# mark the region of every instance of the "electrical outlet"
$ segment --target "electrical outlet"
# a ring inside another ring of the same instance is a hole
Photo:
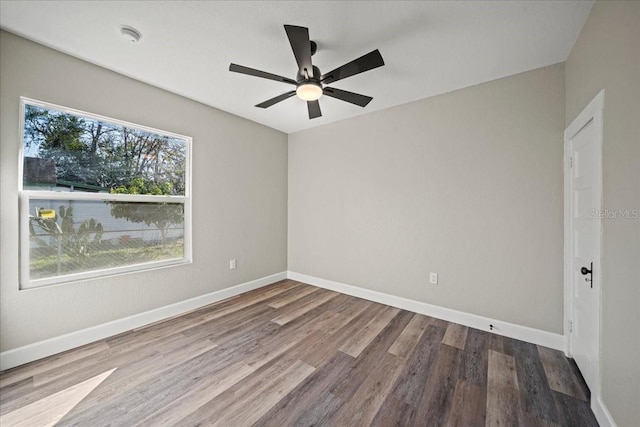
[[[233,270],[237,268],[237,263],[236,259],[233,259],[229,261],[229,266],[230,270]]]
[[[432,284],[436,285],[438,282],[438,277],[437,273],[431,272],[429,276],[429,282]]]

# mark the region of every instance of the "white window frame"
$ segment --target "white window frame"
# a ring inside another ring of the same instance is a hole
[[[129,273],[192,263],[191,166],[191,160],[192,138],[187,136],[70,108],[21,96],[20,101],[20,110],[19,129],[20,140],[18,174],[19,195],[20,269],[20,284],[19,289],[23,290],[90,279],[100,278]],[[184,195],[168,196],[120,194],[56,191],[23,190],[24,141],[24,114],[26,105],[32,105],[60,111],[82,117],[127,127],[161,135],[185,140],[185,190]],[[36,279],[30,279],[30,244],[29,221],[29,201],[42,199],[51,200],[117,201],[124,202],[155,203],[181,203],[184,207],[184,256],[180,258],[150,262],[62,275],[48,278]]]

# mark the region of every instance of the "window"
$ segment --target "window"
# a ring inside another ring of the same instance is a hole
[[[95,115],[25,98],[21,98],[22,151],[20,189],[20,238],[21,250],[20,285],[22,289],[191,262],[190,191],[190,154],[191,138]]]

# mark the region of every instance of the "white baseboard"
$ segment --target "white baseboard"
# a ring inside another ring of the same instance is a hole
[[[591,408],[595,415],[596,419],[601,427],[617,427],[613,417],[609,411],[607,407],[600,396],[596,398],[592,398]]]
[[[341,283],[289,271],[275,274],[156,309],[38,342],[0,353],[0,370],[4,370],[65,351],[187,312],[218,301],[274,283],[287,278],[361,298],[449,321],[478,329],[564,351],[565,342],[564,336],[531,328],[425,303]],[[600,400],[599,411],[602,417],[611,420],[611,425],[616,426],[605,406]],[[493,325],[493,331],[488,325]]]
[[[510,323],[434,305],[429,304],[337,282],[289,271],[286,276],[290,279],[346,294],[410,311],[501,335],[562,351],[565,349],[565,337],[562,335]],[[494,325],[492,330],[489,326]]]
[[[209,304],[265,286],[287,278],[287,272],[282,272],[186,300],[148,311],[81,330],[27,345],[0,353],[0,370],[4,370],[27,363],[115,335],[156,322],[191,311]]]

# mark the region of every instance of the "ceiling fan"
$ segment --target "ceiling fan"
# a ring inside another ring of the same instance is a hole
[[[322,116],[318,100],[323,94],[347,102],[364,107],[374,98],[368,96],[325,86],[337,81],[384,65],[383,58],[377,49],[331,71],[322,75],[319,68],[312,64],[311,57],[315,54],[317,47],[316,42],[310,41],[308,28],[290,25],[283,25],[288,36],[298,67],[296,80],[232,63],[229,68],[230,71],[278,81],[296,86],[296,90],[289,91],[256,105],[260,108],[267,108],[295,95],[307,102],[309,117],[311,119]]]

